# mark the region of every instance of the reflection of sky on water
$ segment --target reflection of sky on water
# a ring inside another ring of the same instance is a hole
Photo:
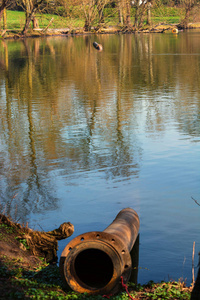
[[[148,135],[139,137],[143,150],[141,166],[139,177],[135,178],[131,177],[128,181],[122,178],[118,181],[115,179],[107,181],[104,176],[104,172],[98,172],[101,170],[85,170],[62,176],[55,188],[57,192],[57,198],[61,199],[62,209],[59,213],[60,223],[66,219],[66,215],[71,217],[70,221],[75,225],[75,236],[89,230],[103,230],[111,221],[120,209],[127,207],[134,207],[140,216],[141,225],[140,232],[140,264],[141,269],[139,273],[139,281],[145,282],[152,278],[156,280],[182,277],[191,280],[191,258],[193,241],[196,241],[197,250],[200,244],[197,238],[199,231],[198,225],[200,211],[191,196],[198,198],[199,192],[199,178],[195,178],[199,172],[200,161],[199,152],[199,144],[194,144],[191,149],[191,137],[178,133],[175,125],[171,125],[160,137]],[[49,218],[57,224],[57,217],[50,213]],[[67,241],[63,241],[59,243],[62,250]],[[77,207],[81,207],[81,216],[77,211]],[[163,269],[167,270],[163,276]]]
[[[71,48],[70,53],[73,64],[66,60],[67,42],[60,38],[55,45],[55,55],[59,57],[55,66],[52,59],[50,64],[45,55],[41,57],[32,73],[35,77],[38,73],[36,89],[30,83],[26,91],[23,85],[31,66],[25,62],[18,71],[19,78],[12,79],[6,89],[3,74],[0,81],[1,98],[0,111],[1,116],[0,149],[0,189],[1,204],[14,211],[17,204],[18,216],[35,228],[49,230],[58,227],[62,222],[69,221],[75,225],[74,236],[90,230],[104,230],[122,208],[131,207],[137,211],[140,217],[140,243],[139,282],[143,283],[151,280],[176,279],[180,277],[191,279],[191,258],[193,241],[196,241],[196,249],[200,248],[199,234],[200,210],[191,197],[200,201],[199,187],[200,175],[199,171],[200,163],[199,89],[198,80],[184,79],[185,64],[193,70],[195,55],[189,63],[181,61],[181,55],[176,55],[178,60],[171,55],[166,55],[163,61],[162,55],[152,55],[151,51],[156,52],[154,41],[162,47],[170,37],[157,36],[151,37],[132,37],[129,52],[125,40],[130,41],[130,36],[111,36],[112,47],[106,49],[109,40],[105,44],[105,51],[100,55],[83,45],[85,56],[81,59],[76,47],[76,41],[82,41],[82,37],[67,40]],[[15,61],[11,60],[12,71],[8,72],[9,76],[14,78]],[[59,247],[59,255],[67,242],[61,241]],[[115,45],[117,39],[121,39],[125,42]],[[46,65],[52,68],[54,72],[45,69]],[[132,62],[124,59],[131,57],[133,52]],[[152,49],[148,54],[144,49]]]

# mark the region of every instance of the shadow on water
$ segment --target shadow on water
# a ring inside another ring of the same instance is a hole
[[[132,249],[130,253],[132,261],[132,270],[131,275],[129,281],[132,283],[137,284],[138,282],[139,259],[139,233]]]
[[[200,300],[200,252],[199,255],[199,260],[198,267],[198,271],[194,287],[191,294],[191,300]]]

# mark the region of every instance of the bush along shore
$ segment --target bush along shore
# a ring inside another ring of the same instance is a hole
[[[79,294],[65,287],[60,276],[59,269],[56,263],[57,259],[57,240],[70,236],[74,230],[73,225],[69,222],[62,224],[59,228],[49,232],[44,232],[34,231],[25,226],[12,222],[9,218],[4,215],[0,214],[0,299],[98,299],[109,298],[114,300],[121,299],[133,299],[137,300],[144,299],[151,300],[149,299],[188,300],[191,298],[192,287],[187,287],[183,281],[176,282],[172,281],[168,282],[155,283],[151,281],[145,285],[136,285],[130,282],[126,287],[122,286],[121,292],[116,295],[93,296],[85,294]],[[193,299],[199,299],[198,297]]]

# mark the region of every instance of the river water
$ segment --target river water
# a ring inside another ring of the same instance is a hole
[[[140,237],[138,282],[145,283],[151,280],[157,281],[184,278],[190,285],[192,274],[192,243],[196,241],[195,267],[198,259],[197,253],[200,249],[199,231],[200,227],[200,208],[194,200],[200,203],[200,32],[191,31],[174,34],[153,34],[101,35],[31,39],[17,41],[11,40],[0,41],[0,199],[1,211],[8,213],[17,221],[27,223],[31,228],[48,231],[56,228],[62,223],[68,221],[73,222],[75,229],[74,235],[70,239],[84,232],[105,229],[122,208],[131,207],[136,210],[140,218]],[[104,51],[99,52],[92,47],[93,40],[103,44]],[[59,242],[59,256],[67,243],[67,240]]]

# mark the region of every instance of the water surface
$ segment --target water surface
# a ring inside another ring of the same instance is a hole
[[[194,31],[177,34],[112,35],[48,38],[17,41],[0,41],[0,199],[1,209],[12,215],[16,221],[27,223],[34,229],[51,230],[68,220],[75,225],[75,232],[72,238],[81,233],[94,230],[104,230],[111,222],[119,211],[126,207],[131,207],[138,212],[140,219],[140,256],[138,281],[143,284],[151,280],[158,281],[184,277],[189,285],[191,281],[192,255],[193,241],[197,242],[195,263],[197,266],[197,253],[200,248],[199,234],[200,222],[200,207],[193,201],[192,197],[200,203],[200,37],[200,33]],[[93,41],[101,42],[105,50],[98,53],[92,46]],[[67,240],[59,242],[59,256],[67,242]]]

